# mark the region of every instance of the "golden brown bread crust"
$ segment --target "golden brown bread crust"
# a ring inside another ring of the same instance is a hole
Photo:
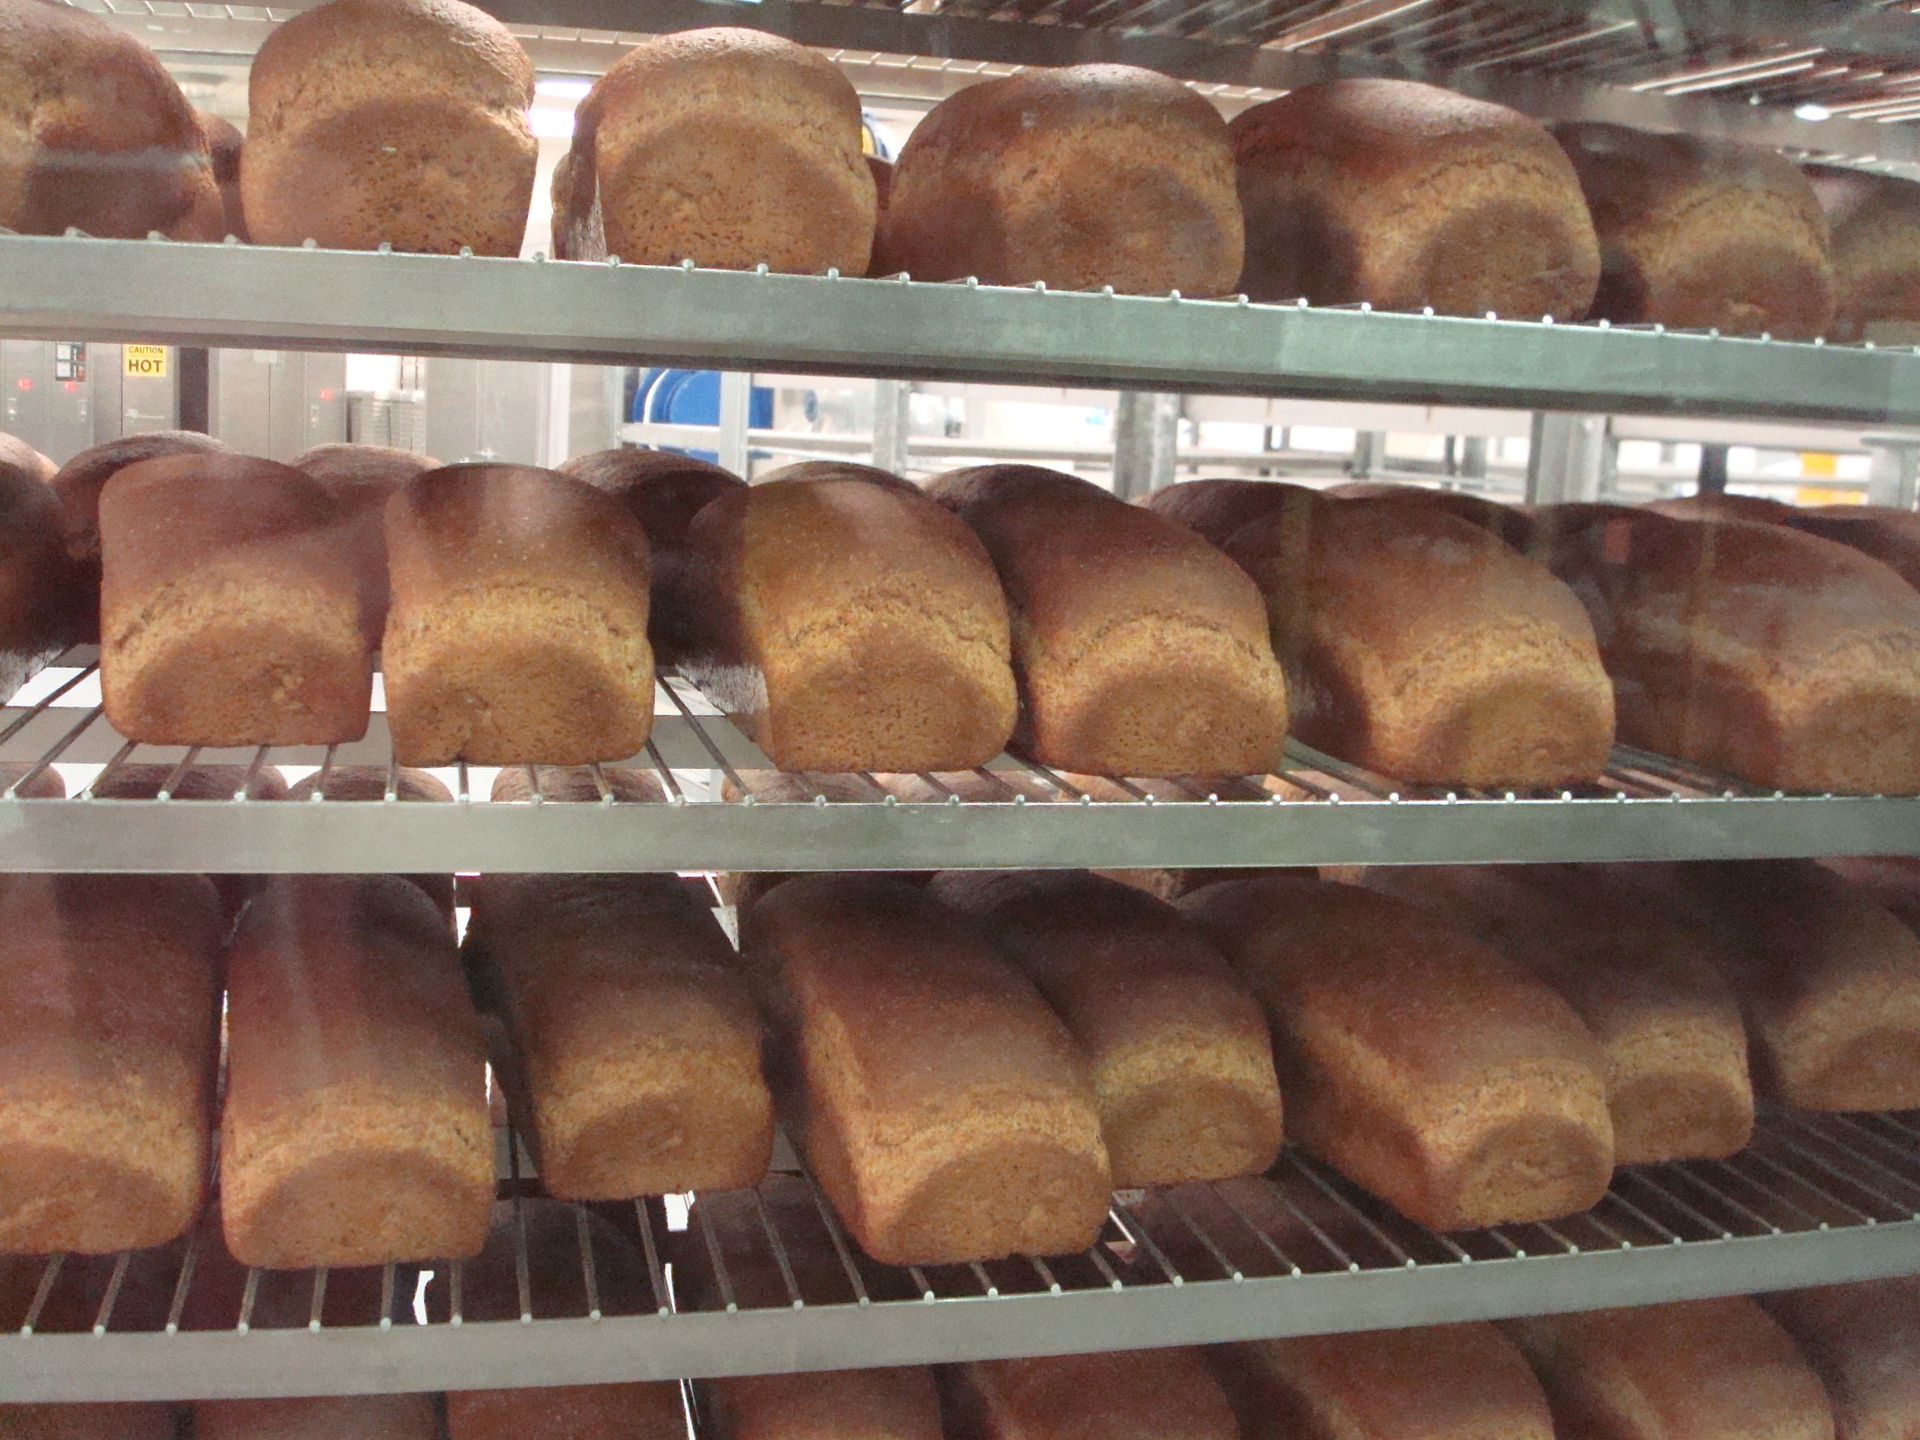
[[[1824,1382],[1834,1410],[1836,1440],[1907,1440],[1920,1430],[1920,1279],[1906,1278],[1787,1291],[1758,1297],[1763,1308],[1795,1341]]]
[[[1806,340],[1825,333],[1834,311],[1834,281],[1828,225],[1809,184],[1792,163],[1772,151],[1701,137],[1640,132],[1607,124],[1579,123],[1552,127],[1580,179],[1601,244],[1602,276],[1590,315],[1617,323],[1660,323],[1666,326]]]
[[[876,220],[875,185],[861,152],[861,103],[851,84],[826,57],[770,33],[737,28],[710,28],[649,38],[632,48],[600,79],[576,112],[573,146],[554,184],[555,230],[569,259],[598,259],[612,253],[631,263],[666,265],[690,259],[705,267],[747,269],[763,262],[777,272],[866,274]]]
[[[1684,1434],[1690,1440],[1834,1440],[1833,1413],[1818,1377],[1791,1340],[1752,1299],[1737,1297],[1510,1321],[1502,1327],[1532,1363],[1547,1392],[1559,1434],[1606,1440],[1663,1440]]]
[[[314,1398],[200,1401],[192,1405],[192,1431],[197,1440],[344,1440],[435,1440],[438,1430],[433,1399],[428,1395],[379,1395]]]
[[[928,281],[975,277],[987,284],[1045,283],[1058,289],[1084,289],[1110,285],[1120,292],[1212,296],[1229,292],[1242,264],[1243,228],[1226,125],[1210,104],[1177,80],[1125,65],[1086,65],[1021,73],[972,85],[940,102],[917,126],[897,158],[881,246],[887,269]]]
[[[622,759],[642,749],[653,727],[653,655],[647,642],[648,550],[643,528],[616,499],[586,484],[534,466],[454,465],[413,477],[389,503],[384,521],[391,599],[382,653],[395,754],[403,764],[584,764]]]
[[[489,797],[492,802],[516,803],[533,801],[536,775],[541,802],[594,803],[604,799],[589,767],[534,766],[532,775],[526,765],[503,768],[494,778]],[[617,802],[660,803],[667,799],[664,789],[652,774],[631,767],[601,769],[608,791]]]
[[[1802,168],[1828,221],[1831,235],[1836,303],[1829,336],[1850,343],[1867,338],[1871,327],[1887,323],[1910,325],[1920,319],[1920,187],[1908,180],[1833,167],[1810,165]]]
[[[1249,523],[1273,513],[1297,510],[1304,514],[1319,502],[1319,494],[1307,487],[1284,481],[1205,479],[1172,484],[1152,492],[1142,502],[1147,509],[1185,525],[1223,551],[1231,537]]]
[[[1349,499],[1390,498],[1406,505],[1418,505],[1468,521],[1494,534],[1516,549],[1526,551],[1531,532],[1529,517],[1524,509],[1460,491],[1449,491],[1416,485],[1354,480],[1330,486],[1320,493],[1330,498]]]
[[[951,1440],[1124,1440],[1148,1434],[1166,1440],[1239,1440],[1234,1413],[1199,1350],[1184,1348],[974,1362],[942,1368],[940,1378]]]
[[[1887,565],[1913,586],[1920,590],[1920,514],[1888,507],[1865,505],[1849,505],[1792,510],[1782,521],[1796,530],[1843,544]]]
[[[756,740],[777,768],[800,771],[946,771],[983,764],[1003,749],[1017,716],[1006,607],[989,558],[972,532],[925,498],[856,477],[777,480],[726,494],[701,510],[688,533],[688,648],[681,667]]]
[[[1572,167],[1546,128],[1515,110],[1409,80],[1359,78],[1305,86],[1240,113],[1230,128],[1249,243],[1239,289],[1258,301],[1305,298],[1315,304],[1370,303],[1380,309],[1407,310],[1430,306],[1439,314],[1579,319],[1591,304],[1600,276],[1600,246]]]
[[[267,461],[209,453],[147,460],[117,472],[100,493],[102,678],[106,716],[125,737],[146,743],[221,746],[329,744],[359,739],[366,733],[373,675],[365,577],[344,537],[339,509],[323,489],[298,471]]]
[[[932,1373],[922,1366],[718,1378],[701,1382],[700,1393],[718,1440],[942,1440],[939,1398]]]
[[[1563,525],[1543,511],[1544,556],[1588,608],[1615,694],[1621,740],[1760,785],[1795,791],[1920,794],[1920,595],[1889,568],[1847,547],[1780,526],[1680,521],[1646,511],[1595,507]]]
[[[1730,1155],[1746,1147],[1753,1130],[1754,1101],[1741,1006],[1717,962],[1717,953],[1693,928],[1678,922],[1594,866],[1371,867],[1363,876],[1366,887],[1426,906],[1517,960],[1561,994],[1589,1027],[1603,1050],[1616,1166]]]
[[[1125,504],[1084,480],[1038,467],[999,465],[950,472],[931,481],[927,492],[976,531],[999,573],[1011,614],[1015,663],[1023,705],[1013,745],[1044,763],[1080,773],[1118,775],[1219,775],[1263,773],[1277,762],[1286,731],[1288,699],[1279,666],[1274,662],[1258,593],[1245,574],[1186,528],[1146,509]]]
[[[805,876],[782,885],[744,916],[743,957],[779,1045],[775,1086],[816,1178],[863,1251],[884,1264],[950,1263],[1082,1250],[1097,1236],[1110,1192],[1109,1165],[1086,1063],[1037,990],[956,914],[915,888],[875,875]]]
[[[1279,876],[1209,886],[1181,902],[1259,994],[1274,1031],[1274,1054],[1293,1140],[1417,1222],[1442,1231],[1545,1218],[1586,1210],[1604,1193],[1613,1165],[1612,1130],[1606,1107],[1603,1054],[1572,1008],[1512,959],[1411,905],[1352,887],[1301,877]]]
[[[1274,651],[1287,675],[1296,735],[1310,745],[1379,773],[1416,783],[1531,789],[1589,780],[1605,766],[1614,735],[1613,696],[1589,619],[1573,594],[1542,564],[1519,554],[1489,531],[1420,500],[1392,496],[1328,501],[1290,488],[1268,498],[1270,512],[1233,532],[1224,549],[1257,583],[1266,604]]]
[[[250,116],[241,175],[244,209],[255,241],[294,246],[311,237],[325,248],[370,249],[386,242],[403,251],[454,253],[465,245],[482,255],[515,256],[524,237],[538,150],[527,116],[534,88],[533,64],[505,26],[462,0],[332,0],[278,25],[259,49],[249,75]]]
[[[481,1043],[452,936],[435,906],[400,876],[275,878],[247,908],[228,956],[229,1033],[227,1101],[222,1123],[220,1177],[226,1243],[239,1261],[276,1269],[473,1256],[483,1244],[494,1184]]]
[[[1210,1355],[1240,1418],[1243,1440],[1553,1440],[1554,1431],[1545,1395],[1522,1357],[1492,1324],[1469,1323],[1361,1333],[1311,1336],[1225,1346]]]
[[[752,1186],[765,1175],[772,1147],[772,1101],[761,1072],[759,1021],[723,930],[675,876],[487,876],[476,887],[471,935],[478,929],[514,1050],[546,1190],[557,1198],[587,1201]]]
[[[95,1255],[164,1244],[191,1228],[202,1201],[210,1145],[221,917],[214,889],[199,876],[15,875],[0,883],[0,932],[7,936],[8,963],[0,969],[0,1072],[8,1077],[0,1104],[0,1140],[10,1157],[0,1176],[0,1251],[41,1254],[71,1251]]]
[[[0,1432],[15,1440],[175,1440],[178,1424],[177,1407],[156,1402],[99,1403],[92,1402],[11,1405],[0,1403]]]
[[[46,456],[15,436],[0,431],[0,468],[11,468],[21,471],[29,478],[45,483],[51,482],[59,468]]]
[[[27,233],[57,234],[73,226],[100,237],[137,238],[173,226],[205,195],[217,199],[206,137],[178,86],[145,44],[94,16],[48,0],[0,0],[0,226]]]
[[[677,664],[686,649],[688,624],[682,611],[695,600],[684,594],[688,532],[695,516],[706,504],[746,484],[740,478],[718,466],[671,452],[618,448],[575,457],[560,467],[560,472],[616,496],[639,521],[647,536],[651,568],[649,636],[658,665]]]
[[[1216,1180],[1265,1172],[1277,1158],[1282,1135],[1282,1107],[1265,1017],[1254,994],[1194,925],[1168,904],[1119,882],[1072,871],[1030,872],[948,872],[935,878],[929,893],[971,917],[1032,980],[1066,1024],[1089,1062],[1115,1186],[1125,1188]]]
[[[61,505],[51,488],[24,470],[0,463],[0,652],[26,656],[79,639],[85,630],[88,593],[82,576],[67,554],[61,536]]]

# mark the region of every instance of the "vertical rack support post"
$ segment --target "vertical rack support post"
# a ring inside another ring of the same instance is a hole
[[[908,468],[911,388],[909,381],[893,379],[879,379],[874,382],[874,405],[872,465],[893,474],[904,476]]]
[[[720,467],[749,480],[749,420],[753,377],[749,371],[722,371],[720,378],[717,451]]]
[[[1525,498],[1530,505],[1600,500],[1606,488],[1610,466],[1609,421],[1605,415],[1537,411],[1532,420]]]
[[[1119,392],[1114,418],[1113,489],[1118,498],[1128,499],[1158,490],[1172,483],[1176,464],[1181,398],[1176,394],[1127,390]]]

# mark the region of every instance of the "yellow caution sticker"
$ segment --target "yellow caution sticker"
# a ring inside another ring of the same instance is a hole
[[[128,344],[123,347],[124,376],[151,379],[165,379],[168,373],[170,349],[165,346]]]

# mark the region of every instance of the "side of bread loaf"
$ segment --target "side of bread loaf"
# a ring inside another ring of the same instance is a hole
[[[25,657],[54,649],[79,638],[89,628],[85,590],[65,550],[61,530],[61,508],[57,498],[42,479],[0,461],[0,653]]]
[[[1282,1109],[1265,1018],[1253,993],[1198,930],[1172,907],[1120,882],[1069,872],[949,872],[935,879],[931,894],[974,918],[1041,990],[1089,1059],[1115,1186],[1124,1188],[1215,1180],[1263,1172],[1276,1161],[1281,1138]]]
[[[1830,337],[1850,343],[1868,338],[1870,328],[1891,322],[1909,325],[1920,321],[1920,186],[1901,178],[1827,166],[1808,166],[1803,169],[1830,227],[1836,302]]]
[[[749,732],[781,770],[942,771],[980,765],[1001,751],[1014,725],[1016,705],[1006,607],[989,558],[970,531],[923,497],[854,477],[773,481],[727,494],[703,509],[691,524],[687,672]]]
[[[1515,110],[1410,80],[1357,78],[1304,86],[1242,112],[1231,125],[1240,199],[1248,225],[1247,263],[1239,287],[1254,299],[1336,305],[1366,302],[1385,310],[1431,309],[1449,315],[1580,318],[1592,301],[1601,274],[1599,245],[1573,168],[1546,128]]]
[[[1006,591],[1023,709],[1014,744],[1043,763],[1093,775],[1262,774],[1277,762],[1287,728],[1288,698],[1279,665],[1274,661],[1258,592],[1240,570],[1181,524],[1119,501],[1084,480],[1035,467],[1006,465],[951,472],[931,482],[930,493],[972,527],[991,556]]]
[[[29,1404],[0,1404],[0,1432],[16,1440],[176,1440],[180,1422],[177,1406],[158,1402],[58,1402]]]
[[[1105,1217],[1111,1179],[1092,1085],[1071,1037],[1034,988],[957,915],[913,887],[870,874],[793,879],[759,902],[748,915],[742,953],[781,1044],[779,1083],[815,1176],[863,1251],[885,1264],[929,1264],[1078,1251],[1092,1243]]]
[[[344,1440],[436,1440],[438,1425],[433,1397],[421,1394],[201,1401],[192,1406],[192,1431],[197,1440]]]
[[[649,579],[646,534],[621,504],[592,486],[534,467],[488,464],[449,466],[411,479],[386,507],[385,530],[391,597],[382,653],[395,754],[402,764],[441,765],[460,759],[482,764],[582,764],[626,758],[643,747],[652,729],[654,692],[652,653],[647,641]]]
[[[916,126],[897,159],[881,246],[888,268],[933,281],[975,277],[987,284],[1016,285],[1039,281],[1056,288],[1085,289],[1108,285],[1126,293],[1218,295],[1230,290],[1243,262],[1243,227],[1226,124],[1210,104],[1177,80],[1132,66],[1104,64],[1032,70],[971,85],[942,101]]]
[[[1822,1379],[1833,1407],[1837,1440],[1902,1440],[1920,1430],[1920,1280],[1905,1278],[1777,1292],[1759,1297],[1763,1309],[1792,1337]]]
[[[1150,1350],[971,1362],[942,1368],[941,1384],[951,1440],[1119,1440],[1146,1434],[1169,1440],[1239,1440],[1234,1412],[1200,1352],[1183,1347]]]
[[[220,1178],[227,1245],[241,1262],[278,1269],[469,1257],[482,1247],[494,1185],[482,1050],[452,936],[434,906],[417,887],[396,876],[277,878],[248,906],[228,958],[229,1029],[228,1092],[222,1127]]]
[[[1613,1166],[1612,1131],[1606,1105],[1603,1054],[1575,1011],[1519,964],[1414,906],[1346,885],[1300,877],[1278,876],[1209,886],[1181,902],[1258,992],[1274,1031],[1275,1059],[1293,1140],[1417,1222],[1442,1231],[1557,1216],[1587,1209],[1604,1194]]]

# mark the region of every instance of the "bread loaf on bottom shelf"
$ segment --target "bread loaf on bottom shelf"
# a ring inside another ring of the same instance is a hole
[[[1502,1326],[1535,1368],[1549,1397],[1558,1434],[1590,1440],[1756,1440],[1834,1440],[1833,1413],[1819,1378],[1789,1336],[1750,1298],[1738,1297],[1512,1320]]]
[[[808,876],[785,883],[747,912],[742,954],[778,1038],[777,1089],[813,1173],[861,1248],[881,1263],[906,1265],[960,1262],[1083,1250],[1098,1236],[1110,1192],[1109,1165],[1086,1063],[1039,993],[959,915],[912,887],[874,875]]]
[[[436,1440],[438,1427],[432,1396],[412,1393],[408,1395],[336,1396],[309,1398],[198,1401],[191,1407],[194,1440]]]
[[[1799,531],[1843,544],[1887,565],[1911,585],[1920,588],[1920,513],[1873,505],[1848,505],[1792,509],[1782,522]]]
[[[1309,1336],[1222,1346],[1209,1354],[1240,1419],[1243,1440],[1554,1440],[1555,1431],[1544,1393],[1522,1357],[1492,1324],[1469,1323],[1362,1333]]]
[[[1776,1292],[1759,1297],[1761,1306],[1796,1342],[1823,1380],[1834,1411],[1836,1440],[1910,1440],[1920,1432],[1920,1279],[1904,1278]]]
[[[1412,905],[1353,887],[1303,877],[1277,876],[1210,886],[1180,902],[1259,994],[1274,1031],[1274,1052],[1292,1140],[1409,1217],[1433,1229],[1452,1230],[1559,1216],[1587,1209],[1603,1196],[1613,1168],[1613,1135],[1606,1104],[1603,1054],[1576,1012],[1516,961]]]
[[[1165,1440],[1239,1440],[1234,1412],[1199,1351],[1183,1347],[1150,1350],[975,1362],[941,1367],[941,1386],[950,1440],[1131,1440],[1139,1435]]]
[[[715,1378],[699,1383],[705,1414],[720,1440],[942,1440],[939,1398],[932,1373],[922,1366]]]
[[[179,1422],[175,1406],[158,1402],[133,1402],[119,1403],[75,1402],[35,1404],[0,1404],[0,1435],[10,1440],[175,1440]]]
[[[1193,924],[1171,907],[1116,881],[1069,872],[947,872],[935,878],[930,894],[970,916],[1025,972],[1065,1022],[1089,1061],[1115,1186],[1125,1188],[1216,1180],[1263,1172],[1276,1161],[1281,1139],[1282,1106],[1264,1014],[1253,993]]]

